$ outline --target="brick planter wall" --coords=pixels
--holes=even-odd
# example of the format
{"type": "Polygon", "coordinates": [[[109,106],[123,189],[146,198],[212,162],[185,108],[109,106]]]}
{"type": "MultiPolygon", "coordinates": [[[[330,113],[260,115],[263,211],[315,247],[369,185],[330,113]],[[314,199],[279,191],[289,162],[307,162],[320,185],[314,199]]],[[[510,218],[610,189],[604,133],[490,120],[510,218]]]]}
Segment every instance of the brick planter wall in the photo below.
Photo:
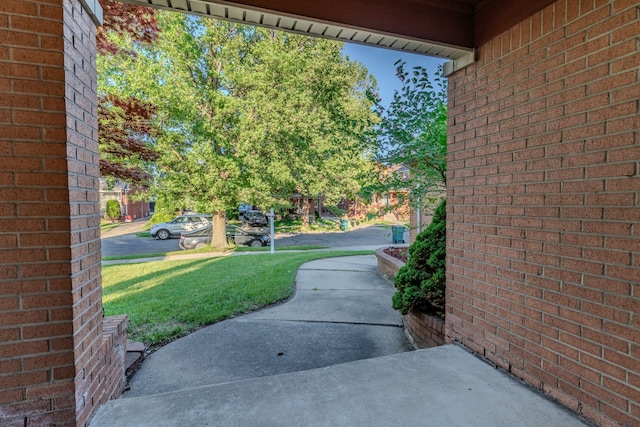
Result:
{"type": "Polygon", "coordinates": [[[394,278],[398,271],[405,263],[401,261],[394,257],[387,255],[384,251],[385,248],[378,248],[375,253],[377,260],[377,270],[379,275],[392,283],[394,278]]]}
{"type": "Polygon", "coordinates": [[[449,129],[447,195],[447,296],[446,329],[448,342],[459,342],[599,425],[640,425],[640,103],[639,1],[587,1],[559,0],[479,47],[476,62],[449,77],[449,129]]]}
{"type": "Polygon", "coordinates": [[[445,324],[444,319],[422,313],[410,314],[403,316],[405,327],[411,338],[415,347],[420,349],[433,347],[445,344],[445,324]]]}
{"type": "Polygon", "coordinates": [[[103,321],[103,345],[102,354],[104,354],[103,366],[101,375],[104,379],[101,392],[102,399],[101,404],[109,400],[119,398],[123,392],[126,381],[125,372],[125,357],[127,349],[127,336],[126,331],[128,324],[128,319],[126,315],[105,317],[103,321]]]}
{"type": "MultiPolygon", "coordinates": [[[[438,317],[422,314],[410,314],[403,316],[405,330],[415,347],[420,348],[427,348],[441,345],[445,343],[444,320],[438,317]]],[[[384,253],[384,248],[379,248],[375,253],[378,264],[378,274],[387,280],[392,282],[398,271],[405,263],[395,258],[384,253]]]]}

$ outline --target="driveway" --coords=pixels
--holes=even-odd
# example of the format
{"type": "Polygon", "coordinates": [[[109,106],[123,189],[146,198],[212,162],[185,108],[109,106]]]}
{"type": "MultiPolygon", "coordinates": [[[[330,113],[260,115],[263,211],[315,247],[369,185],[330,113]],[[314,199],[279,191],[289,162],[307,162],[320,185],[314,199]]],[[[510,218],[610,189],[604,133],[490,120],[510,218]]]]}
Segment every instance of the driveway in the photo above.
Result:
{"type": "MultiPolygon", "coordinates": [[[[314,245],[336,248],[390,245],[392,241],[391,228],[376,226],[363,226],[365,227],[352,228],[347,231],[313,232],[305,233],[276,234],[275,247],[314,245]]],[[[130,223],[124,224],[102,235],[102,257],[111,256],[140,255],[161,253],[180,250],[179,245],[179,239],[172,239],[162,240],[146,237],[137,237],[136,232],[141,231],[146,221],[137,221],[130,223]]],[[[403,238],[408,242],[408,230],[403,238]]]]}

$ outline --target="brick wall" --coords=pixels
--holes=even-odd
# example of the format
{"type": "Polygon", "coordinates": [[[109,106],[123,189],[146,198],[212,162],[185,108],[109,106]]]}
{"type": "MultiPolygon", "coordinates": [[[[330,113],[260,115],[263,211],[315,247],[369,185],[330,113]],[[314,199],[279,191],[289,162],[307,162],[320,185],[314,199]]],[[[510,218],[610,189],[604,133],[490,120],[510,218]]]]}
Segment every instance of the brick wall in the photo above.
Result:
{"type": "Polygon", "coordinates": [[[0,292],[0,417],[10,425],[45,425],[49,423],[72,423],[75,418],[74,381],[75,377],[72,310],[74,302],[71,293],[70,210],[67,171],[66,124],[62,10],[61,4],[32,1],[9,1],[0,8],[0,162],[0,292]]]}
{"type": "Polygon", "coordinates": [[[95,33],[95,25],[78,1],[64,0],[64,30],[66,91],[65,95],[67,118],[67,153],[69,188],[69,201],[71,213],[71,272],[73,305],[75,372],[76,420],[77,425],[85,425],[100,404],[106,401],[105,388],[111,388],[106,382],[104,361],[108,350],[103,344],[102,303],[99,218],[99,158],[97,138],[97,97],[95,33]]]}
{"type": "MultiPolygon", "coordinates": [[[[135,220],[136,219],[144,218],[150,215],[150,202],[143,200],[136,200],[138,195],[142,190],[138,189],[132,189],[127,195],[124,199],[125,202],[128,202],[127,209],[128,214],[135,220]]],[[[123,205],[122,210],[124,216],[125,209],[123,205]]]]}
{"type": "Polygon", "coordinates": [[[102,334],[98,184],[98,166],[95,52],[95,27],[88,15],[76,0],[5,0],[0,8],[0,169],[0,417],[4,425],[86,425],[99,403],[109,398],[122,385],[123,374],[104,364],[113,354],[102,334]]]}
{"type": "Polygon", "coordinates": [[[603,425],[616,424],[640,425],[640,170],[640,40],[640,4],[637,0],[591,1],[560,0],[479,48],[477,63],[450,76],[448,207],[448,278],[446,331],[449,342],[458,341],[589,419],[603,425]]]}
{"type": "Polygon", "coordinates": [[[125,361],[127,349],[127,336],[126,331],[128,324],[128,317],[124,315],[104,317],[102,338],[103,342],[104,356],[102,362],[104,369],[101,374],[105,379],[102,391],[104,399],[101,403],[107,400],[119,398],[123,392],[126,381],[125,374],[125,361]]]}
{"type": "Polygon", "coordinates": [[[445,323],[443,319],[435,316],[428,315],[424,313],[411,313],[403,316],[405,328],[414,346],[420,349],[435,347],[445,344],[445,323]]]}
{"type": "Polygon", "coordinates": [[[375,255],[377,260],[377,271],[380,276],[389,281],[393,283],[394,278],[398,271],[405,263],[398,259],[384,253],[384,248],[380,248],[375,251],[375,255]]]}

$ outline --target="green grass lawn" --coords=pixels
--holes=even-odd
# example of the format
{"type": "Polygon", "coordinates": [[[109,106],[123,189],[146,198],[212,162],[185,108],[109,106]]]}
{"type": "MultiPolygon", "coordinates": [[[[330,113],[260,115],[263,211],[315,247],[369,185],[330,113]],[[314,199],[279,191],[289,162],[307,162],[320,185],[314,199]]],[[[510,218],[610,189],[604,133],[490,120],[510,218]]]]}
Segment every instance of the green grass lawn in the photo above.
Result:
{"type": "MultiPolygon", "coordinates": [[[[197,249],[165,252],[148,254],[118,255],[120,256],[106,256],[101,259],[105,261],[120,260],[126,260],[147,258],[162,257],[177,255],[183,255],[199,253],[211,253],[213,256],[218,255],[222,256],[230,252],[266,252],[270,251],[270,246],[263,247],[231,246],[229,248],[220,250],[207,245],[205,247],[197,249]]],[[[327,246],[311,245],[301,245],[299,246],[284,246],[276,247],[276,251],[295,251],[306,250],[327,249],[327,246]]]]}
{"type": "Polygon", "coordinates": [[[103,286],[103,302],[106,315],[129,314],[128,334],[131,339],[144,342],[148,346],[157,347],[196,330],[201,327],[287,299],[292,293],[295,274],[300,265],[311,260],[339,256],[369,254],[373,251],[331,251],[327,252],[303,252],[230,256],[195,260],[165,261],[104,266],[102,270],[103,286]]]}

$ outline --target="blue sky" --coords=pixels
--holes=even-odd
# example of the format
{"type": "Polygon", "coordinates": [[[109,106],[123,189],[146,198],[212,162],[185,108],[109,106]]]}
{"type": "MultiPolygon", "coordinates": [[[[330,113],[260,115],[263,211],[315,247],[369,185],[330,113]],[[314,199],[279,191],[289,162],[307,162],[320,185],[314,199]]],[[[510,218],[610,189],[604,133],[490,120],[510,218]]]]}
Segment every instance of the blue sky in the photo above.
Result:
{"type": "Polygon", "coordinates": [[[435,73],[438,65],[446,62],[443,59],[391,50],[387,49],[377,48],[351,43],[345,43],[344,53],[349,56],[352,60],[356,60],[364,64],[372,75],[376,77],[380,91],[380,95],[385,106],[393,99],[394,91],[401,88],[400,82],[395,75],[395,69],[394,64],[398,59],[402,59],[406,61],[408,68],[415,66],[424,66],[428,71],[430,76],[435,73]]]}

